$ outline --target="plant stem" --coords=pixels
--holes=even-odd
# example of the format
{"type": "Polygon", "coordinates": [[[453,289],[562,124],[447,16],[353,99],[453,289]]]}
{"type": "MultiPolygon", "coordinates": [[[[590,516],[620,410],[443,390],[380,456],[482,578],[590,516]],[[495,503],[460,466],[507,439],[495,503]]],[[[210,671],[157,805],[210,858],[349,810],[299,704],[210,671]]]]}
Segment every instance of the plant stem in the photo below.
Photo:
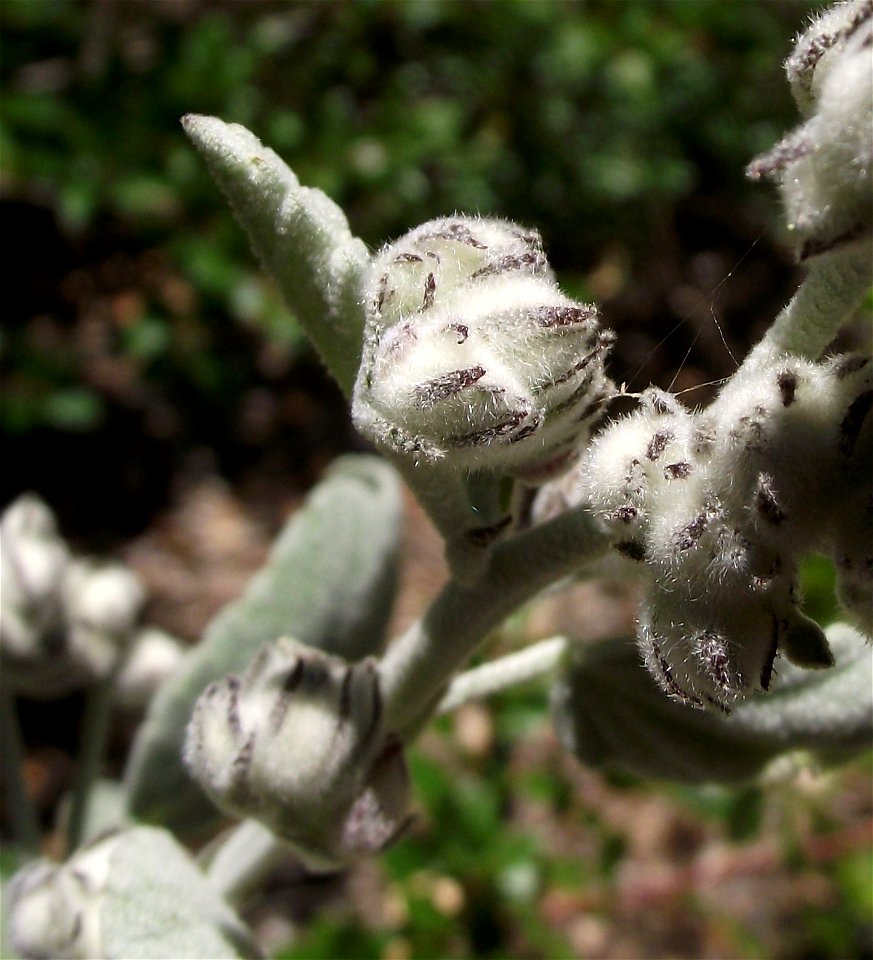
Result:
{"type": "Polygon", "coordinates": [[[24,752],[20,726],[14,695],[7,685],[0,683],[0,759],[2,763],[2,777],[5,790],[5,802],[11,821],[13,834],[22,863],[39,855],[41,834],[37,813],[24,781],[24,752]]]}
{"type": "Polygon", "coordinates": [[[559,663],[567,647],[568,640],[561,636],[543,640],[519,651],[509,654],[470,670],[454,678],[436,710],[437,714],[447,713],[472,700],[480,699],[540,677],[551,672],[559,663]]]}
{"type": "Polygon", "coordinates": [[[524,532],[495,546],[484,574],[471,585],[450,579],[424,616],[389,647],[380,665],[386,713],[386,727],[406,739],[414,735],[433,710],[439,697],[453,674],[462,666],[491,630],[498,626],[507,615],[553,582],[576,571],[585,563],[605,552],[610,541],[597,527],[583,506],[569,511],[549,522],[524,532]]]}
{"type": "Polygon", "coordinates": [[[113,703],[115,672],[95,683],[87,690],[76,779],[67,827],[67,851],[70,855],[83,842],[88,810],[89,798],[94,781],[98,778],[109,735],[111,711],[113,703]]]}
{"type": "Polygon", "coordinates": [[[412,491],[445,541],[446,559],[453,577],[465,583],[473,581],[482,574],[487,564],[489,553],[488,547],[471,542],[463,536],[473,528],[484,526],[497,520],[500,515],[492,509],[497,505],[499,496],[499,482],[493,475],[482,474],[471,484],[469,476],[436,464],[416,465],[406,457],[388,455],[389,459],[412,491]],[[491,509],[484,519],[471,499],[471,485],[481,502],[491,509]]]}
{"type": "Polygon", "coordinates": [[[274,868],[290,857],[289,847],[267,828],[256,820],[245,820],[232,830],[217,850],[206,868],[207,877],[210,883],[229,904],[236,907],[241,906],[250,892],[254,890],[274,868]]]}
{"type": "Polygon", "coordinates": [[[869,243],[863,242],[847,250],[825,255],[811,263],[807,276],[791,300],[778,316],[762,341],[752,351],[744,364],[757,363],[757,356],[790,353],[814,360],[818,359],[836,335],[841,327],[862,302],[873,284],[873,253],[869,243]]]}

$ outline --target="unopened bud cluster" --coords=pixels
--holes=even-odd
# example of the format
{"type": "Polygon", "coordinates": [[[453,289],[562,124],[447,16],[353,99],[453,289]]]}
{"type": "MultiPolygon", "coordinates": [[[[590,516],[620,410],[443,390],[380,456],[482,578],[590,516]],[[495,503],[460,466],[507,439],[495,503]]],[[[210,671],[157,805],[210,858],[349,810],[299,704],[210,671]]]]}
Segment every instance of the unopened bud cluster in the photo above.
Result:
{"type": "Polygon", "coordinates": [[[799,260],[844,248],[870,236],[873,225],[873,93],[873,0],[849,0],[826,10],[798,40],[785,66],[795,100],[807,120],[769,151],[749,165],[750,177],[772,176],[780,185],[790,230],[795,234],[799,260]]]}
{"type": "Polygon", "coordinates": [[[265,647],[242,676],[231,675],[209,686],[198,701],[186,735],[185,760],[193,775],[219,807],[239,816],[256,818],[293,846],[313,869],[326,869],[384,848],[406,824],[409,795],[408,777],[400,744],[383,731],[381,695],[375,661],[352,664],[287,638],[265,647]]]}
{"type": "Polygon", "coordinates": [[[374,261],[367,297],[367,322],[362,364],[355,390],[353,413],[357,427],[376,444],[404,457],[441,462],[458,469],[489,469],[531,480],[560,470],[588,434],[612,388],[602,369],[613,335],[599,326],[595,307],[574,301],[560,292],[546,260],[539,235],[508,222],[459,216],[427,222],[384,249],[374,261]]]}
{"type": "Polygon", "coordinates": [[[615,549],[627,558],[646,563],[652,579],[639,624],[639,639],[647,665],[668,693],[691,704],[725,706],[751,690],[768,688],[778,651],[802,666],[829,666],[831,659],[822,630],[799,611],[797,562],[811,550],[833,552],[843,602],[862,628],[873,633],[873,507],[869,477],[873,474],[873,363],[861,356],[841,356],[817,364],[791,357],[776,357],[742,368],[710,407],[697,415],[685,410],[672,395],[653,389],[644,393],[637,413],[608,427],[593,443],[586,465],[585,486],[593,509],[613,536],[615,549]]]}
{"type": "Polygon", "coordinates": [[[133,573],[120,564],[101,563],[73,557],[59,533],[52,512],[34,495],[24,495],[14,502],[0,518],[0,654],[8,681],[23,693],[41,698],[59,695],[86,682],[108,675],[118,665],[119,654],[132,637],[144,600],[144,591],[133,573]]]}

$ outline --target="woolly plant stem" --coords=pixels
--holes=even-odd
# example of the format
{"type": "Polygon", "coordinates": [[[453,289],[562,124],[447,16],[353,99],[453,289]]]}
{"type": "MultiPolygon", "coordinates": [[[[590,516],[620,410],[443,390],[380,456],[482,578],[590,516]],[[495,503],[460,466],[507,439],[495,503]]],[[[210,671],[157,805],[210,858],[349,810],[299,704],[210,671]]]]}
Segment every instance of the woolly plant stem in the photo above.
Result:
{"type": "Polygon", "coordinates": [[[24,781],[24,748],[14,695],[7,685],[0,683],[0,751],[6,808],[9,812],[13,834],[21,862],[39,855],[41,833],[37,813],[24,781]]]}
{"type": "Polygon", "coordinates": [[[232,830],[215,853],[205,871],[210,883],[231,906],[238,908],[242,906],[250,893],[256,889],[273,869],[288,859],[291,854],[287,845],[265,826],[254,820],[245,820],[232,830]]]}
{"type": "Polygon", "coordinates": [[[385,725],[405,739],[411,738],[436,707],[439,698],[453,675],[468,659],[488,634],[512,612],[553,582],[578,570],[584,563],[605,552],[610,542],[584,508],[576,508],[547,523],[524,532],[496,546],[484,573],[472,584],[449,580],[424,617],[389,647],[380,665],[386,710],[385,725]]]}
{"type": "Polygon", "coordinates": [[[111,712],[114,698],[115,671],[107,677],[96,682],[87,691],[76,780],[67,827],[67,849],[69,854],[76,850],[83,842],[91,791],[94,783],[99,776],[109,736],[111,712]]]}
{"type": "Polygon", "coordinates": [[[749,355],[744,365],[757,362],[758,356],[790,353],[815,361],[821,356],[846,321],[860,305],[873,284],[873,252],[869,243],[863,242],[853,248],[823,256],[811,264],[808,274],[791,300],[778,316],[764,338],[749,355]]]}
{"type": "Polygon", "coordinates": [[[552,672],[560,662],[567,648],[568,638],[558,636],[540,641],[520,651],[506,655],[460,674],[452,681],[446,694],[439,703],[436,714],[445,714],[470,701],[482,699],[507,689],[539,678],[552,672]]]}

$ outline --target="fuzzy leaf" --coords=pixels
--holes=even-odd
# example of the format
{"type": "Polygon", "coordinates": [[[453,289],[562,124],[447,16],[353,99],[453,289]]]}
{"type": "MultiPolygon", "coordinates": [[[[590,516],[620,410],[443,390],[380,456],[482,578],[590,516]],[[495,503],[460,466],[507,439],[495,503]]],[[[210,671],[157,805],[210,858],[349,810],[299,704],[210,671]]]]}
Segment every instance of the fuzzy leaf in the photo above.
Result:
{"type": "Polygon", "coordinates": [[[873,650],[855,630],[841,623],[826,631],[837,665],[827,670],[803,670],[782,661],[770,693],[755,695],[737,705],[729,716],[695,709],[667,698],[643,667],[635,641],[626,638],[578,647],[563,675],[556,681],[551,696],[553,719],[561,743],[585,764],[678,781],[731,783],[751,780],[778,755],[795,750],[808,751],[823,762],[844,759],[873,746],[873,688],[870,683],[873,650]]]}
{"type": "Polygon", "coordinates": [[[342,210],[319,189],[304,187],[278,155],[263,145],[248,129],[207,116],[189,115],[183,118],[183,127],[203,157],[243,227],[247,230],[253,248],[277,283],[285,299],[346,394],[350,396],[360,361],[364,319],[363,304],[363,284],[370,261],[364,242],[352,236],[342,210]]]}
{"type": "Polygon", "coordinates": [[[99,905],[99,935],[105,958],[230,958],[257,957],[261,955],[243,924],[207,881],[186,850],[166,831],[148,827],[139,827],[123,833],[112,842],[105,887],[99,905]]]}
{"type": "Polygon", "coordinates": [[[394,595],[400,514],[400,486],[392,469],[382,461],[370,456],[351,456],[338,461],[281,533],[264,568],[255,576],[242,597],[222,610],[170,679],[158,690],[136,739],[126,773],[130,811],[136,817],[168,825],[181,832],[209,827],[217,812],[182,766],[181,755],[185,729],[198,696],[211,681],[243,669],[262,644],[286,635],[352,661],[377,651],[382,643],[394,595]]]}

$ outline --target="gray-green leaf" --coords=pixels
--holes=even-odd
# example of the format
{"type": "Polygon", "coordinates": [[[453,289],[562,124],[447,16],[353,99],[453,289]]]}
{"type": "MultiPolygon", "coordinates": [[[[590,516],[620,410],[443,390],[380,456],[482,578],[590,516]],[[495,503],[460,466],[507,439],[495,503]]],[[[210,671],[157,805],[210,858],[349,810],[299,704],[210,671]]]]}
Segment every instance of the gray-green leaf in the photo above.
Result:
{"type": "Polygon", "coordinates": [[[303,187],[281,158],[243,127],[206,116],[188,115],[182,121],[185,131],[197,147],[250,238],[252,246],[269,273],[274,277],[285,299],[346,395],[350,396],[360,362],[364,320],[363,301],[363,281],[371,260],[362,241],[352,236],[344,212],[319,189],[303,187]]]}
{"type": "Polygon", "coordinates": [[[180,762],[184,731],[198,696],[212,680],[242,670],[262,644],[286,635],[352,661],[376,652],[383,642],[395,590],[398,544],[401,516],[400,485],[392,468],[374,456],[350,456],[337,461],[277,539],[266,565],[253,579],[243,596],[223,609],[208,628],[202,641],[187,655],[180,668],[157,692],[135,741],[125,777],[129,792],[129,810],[136,817],[170,826],[178,832],[209,828],[217,814],[214,808],[180,762]]]}
{"type": "Polygon", "coordinates": [[[837,664],[828,670],[803,670],[781,660],[778,674],[770,693],[756,695],[737,705],[729,716],[697,710],[667,698],[642,666],[634,640],[624,638],[579,647],[553,687],[551,698],[553,718],[561,743],[587,765],[678,781],[731,783],[750,780],[780,754],[802,749],[823,761],[841,760],[873,746],[873,649],[856,630],[841,624],[826,631],[837,664]]]}

